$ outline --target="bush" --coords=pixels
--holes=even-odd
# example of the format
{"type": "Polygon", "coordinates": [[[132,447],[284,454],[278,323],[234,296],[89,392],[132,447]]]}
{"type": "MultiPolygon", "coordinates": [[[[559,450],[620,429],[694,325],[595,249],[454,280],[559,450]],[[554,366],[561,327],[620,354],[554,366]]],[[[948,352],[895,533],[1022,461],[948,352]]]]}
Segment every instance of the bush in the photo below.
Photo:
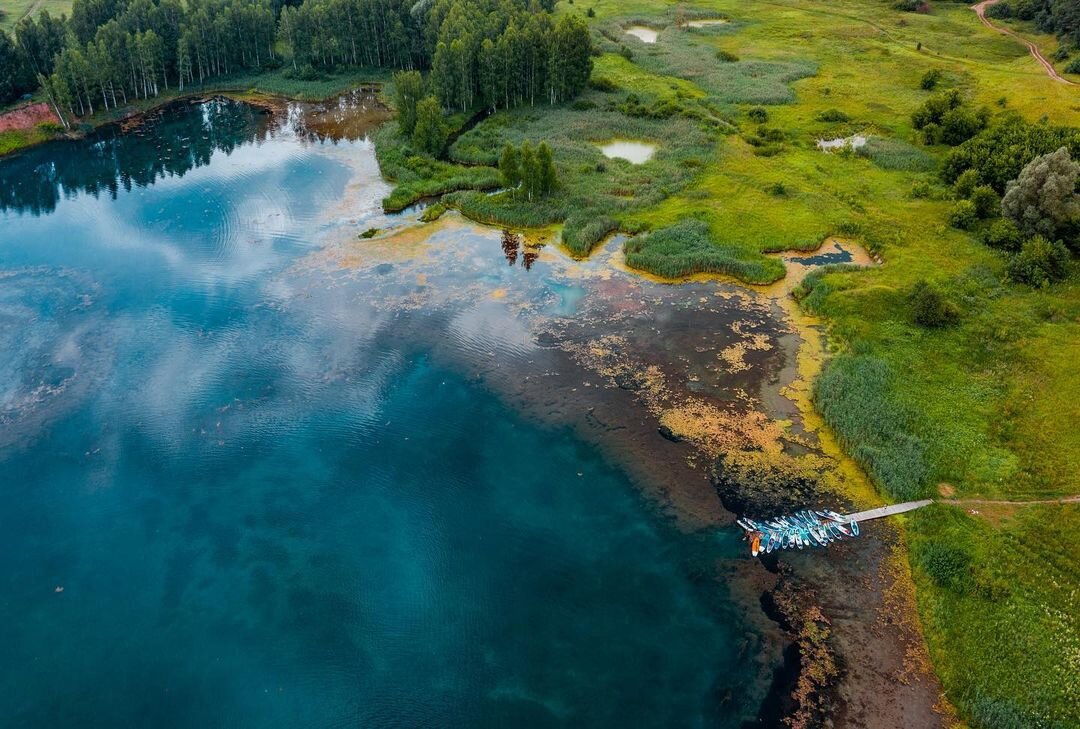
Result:
{"type": "Polygon", "coordinates": [[[1037,287],[1044,287],[1067,277],[1070,258],[1068,250],[1061,241],[1051,242],[1042,236],[1035,236],[1024,243],[1020,251],[1010,261],[1007,268],[1008,275],[1011,280],[1037,287]]]}
{"type": "Polygon", "coordinates": [[[969,230],[974,227],[978,219],[976,208],[974,204],[969,200],[960,200],[954,206],[950,213],[949,220],[950,225],[961,230],[969,230]]]}
{"type": "Polygon", "coordinates": [[[952,187],[958,198],[970,198],[976,186],[979,186],[979,176],[976,170],[967,170],[957,178],[952,187]]]}
{"type": "Polygon", "coordinates": [[[1001,199],[991,187],[986,185],[981,185],[973,189],[969,198],[975,207],[976,215],[981,219],[987,219],[999,216],[1001,211],[1001,199]]]}
{"type": "Polygon", "coordinates": [[[1069,63],[1063,70],[1067,73],[1076,74],[1080,74],[1080,58],[1076,58],[1069,63]]]}
{"type": "Polygon", "coordinates": [[[929,146],[937,145],[941,143],[941,130],[939,125],[935,123],[930,123],[922,128],[922,137],[923,143],[929,146]]]}
{"type": "Polygon", "coordinates": [[[964,550],[938,542],[928,542],[919,546],[915,553],[916,561],[934,583],[941,587],[961,592],[966,591],[971,577],[971,555],[964,550]]]}
{"type": "Polygon", "coordinates": [[[931,90],[935,89],[943,78],[942,70],[934,68],[927,71],[922,77],[920,83],[920,87],[924,90],[931,90]]]}
{"type": "Polygon", "coordinates": [[[823,122],[846,122],[850,121],[850,117],[845,113],[836,109],[829,109],[820,112],[815,116],[815,120],[823,122]]]}
{"type": "Polygon", "coordinates": [[[769,116],[768,111],[762,107],[758,106],[750,109],[747,113],[748,118],[753,121],[760,124],[764,124],[768,122],[769,116]]]}
{"type": "Polygon", "coordinates": [[[766,192],[772,196],[783,197],[787,195],[787,187],[781,182],[775,182],[766,186],[766,192]]]}
{"type": "Polygon", "coordinates": [[[1005,218],[1000,218],[992,223],[984,232],[982,236],[982,242],[989,247],[1009,252],[1015,252],[1019,251],[1023,242],[1022,233],[1012,221],[1005,218]]]}
{"type": "Polygon", "coordinates": [[[914,286],[908,297],[908,301],[913,321],[920,326],[928,328],[939,328],[954,323],[959,317],[959,310],[942,295],[938,289],[924,280],[920,280],[914,286]]]}
{"type": "Polygon", "coordinates": [[[619,86],[609,78],[605,77],[594,77],[589,80],[588,85],[595,90],[606,93],[611,93],[619,90],[619,86]]]}
{"type": "Polygon", "coordinates": [[[717,59],[722,62],[729,63],[737,62],[740,59],[737,55],[729,51],[721,49],[717,51],[715,55],[717,59]]]}

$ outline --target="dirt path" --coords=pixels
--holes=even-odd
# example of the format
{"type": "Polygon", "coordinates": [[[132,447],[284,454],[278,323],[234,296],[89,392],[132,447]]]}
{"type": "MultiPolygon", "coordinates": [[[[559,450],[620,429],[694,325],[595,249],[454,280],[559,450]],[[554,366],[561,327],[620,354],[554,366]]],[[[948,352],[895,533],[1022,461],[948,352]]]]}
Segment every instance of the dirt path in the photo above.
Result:
{"type": "Polygon", "coordinates": [[[1065,504],[1080,503],[1080,494],[1075,496],[1063,497],[1055,499],[1033,500],[1023,500],[1019,501],[1013,500],[971,499],[935,499],[941,503],[945,503],[955,505],[1009,505],[1022,506],[1040,504],[1065,504]]]}
{"type": "Polygon", "coordinates": [[[1044,68],[1049,76],[1055,80],[1071,85],[1078,84],[1059,75],[1054,67],[1042,54],[1037,45],[1024,39],[1014,32],[1006,28],[995,25],[988,20],[985,15],[986,8],[1001,1],[999,0],[984,0],[972,7],[984,25],[1001,34],[1010,36],[1023,43],[1027,46],[1031,54],[1044,68]]]}

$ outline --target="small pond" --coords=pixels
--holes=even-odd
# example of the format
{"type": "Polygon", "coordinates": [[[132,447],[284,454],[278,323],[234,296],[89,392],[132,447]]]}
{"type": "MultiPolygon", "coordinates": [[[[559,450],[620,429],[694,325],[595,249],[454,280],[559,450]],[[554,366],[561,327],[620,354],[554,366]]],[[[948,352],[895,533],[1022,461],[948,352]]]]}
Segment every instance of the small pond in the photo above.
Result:
{"type": "Polygon", "coordinates": [[[659,31],[655,29],[644,26],[632,26],[625,29],[626,33],[634,36],[645,43],[654,44],[657,40],[659,31]]]}
{"type": "Polygon", "coordinates": [[[816,146],[823,151],[827,153],[836,150],[841,150],[845,148],[856,149],[865,146],[868,140],[867,136],[858,134],[849,137],[839,138],[828,140],[819,139],[816,146]]]}
{"type": "Polygon", "coordinates": [[[645,142],[628,140],[615,140],[599,146],[605,157],[623,159],[635,164],[642,164],[650,160],[654,155],[657,149],[657,145],[645,142]]]}

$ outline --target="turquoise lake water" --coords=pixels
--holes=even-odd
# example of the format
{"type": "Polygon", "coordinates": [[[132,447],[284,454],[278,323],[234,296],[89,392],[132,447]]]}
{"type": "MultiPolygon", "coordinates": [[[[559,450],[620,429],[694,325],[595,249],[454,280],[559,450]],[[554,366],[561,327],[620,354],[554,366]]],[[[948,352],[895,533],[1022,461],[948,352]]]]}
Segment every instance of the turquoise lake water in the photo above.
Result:
{"type": "MultiPolygon", "coordinates": [[[[738,726],[755,715],[761,694],[746,649],[754,638],[713,565],[740,552],[734,533],[684,532],[657,514],[624,472],[566,431],[518,414],[462,367],[434,354],[442,327],[465,354],[495,360],[529,356],[501,324],[497,336],[471,337],[483,312],[446,295],[435,313],[379,311],[385,288],[412,295],[414,273],[387,263],[355,277],[305,264],[342,231],[398,224],[377,210],[387,186],[376,178],[371,143],[312,134],[294,113],[272,116],[232,101],[177,105],[128,135],[111,129],[82,142],[47,145],[0,165],[0,726],[205,727],[738,726]]],[[[581,291],[543,279],[542,258],[532,270],[506,265],[495,234],[475,241],[462,269],[494,286],[527,278],[558,316],[572,316],[581,291]]]]}

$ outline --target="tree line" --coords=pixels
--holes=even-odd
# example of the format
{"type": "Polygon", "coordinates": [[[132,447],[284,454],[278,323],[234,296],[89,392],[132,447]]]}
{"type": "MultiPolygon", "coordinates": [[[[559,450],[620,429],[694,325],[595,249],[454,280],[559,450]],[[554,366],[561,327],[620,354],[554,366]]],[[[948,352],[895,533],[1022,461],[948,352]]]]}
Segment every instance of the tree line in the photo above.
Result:
{"type": "Polygon", "coordinates": [[[1075,46],[1080,47],[1080,4],[1075,0],[1007,0],[988,7],[986,13],[992,17],[1003,18],[1015,17],[1020,19],[1033,21],[1039,28],[1069,41],[1075,46]]]}
{"type": "Polygon", "coordinates": [[[554,20],[552,0],[308,0],[299,3],[281,0],[74,0],[70,17],[53,18],[48,12],[19,21],[13,39],[0,31],[0,104],[40,87],[66,126],[72,119],[239,71],[289,66],[301,74],[347,67],[378,67],[386,69],[428,71],[428,90],[445,110],[501,109],[524,104],[561,103],[583,90],[592,68],[590,35],[581,17],[570,15],[554,20]]]}

